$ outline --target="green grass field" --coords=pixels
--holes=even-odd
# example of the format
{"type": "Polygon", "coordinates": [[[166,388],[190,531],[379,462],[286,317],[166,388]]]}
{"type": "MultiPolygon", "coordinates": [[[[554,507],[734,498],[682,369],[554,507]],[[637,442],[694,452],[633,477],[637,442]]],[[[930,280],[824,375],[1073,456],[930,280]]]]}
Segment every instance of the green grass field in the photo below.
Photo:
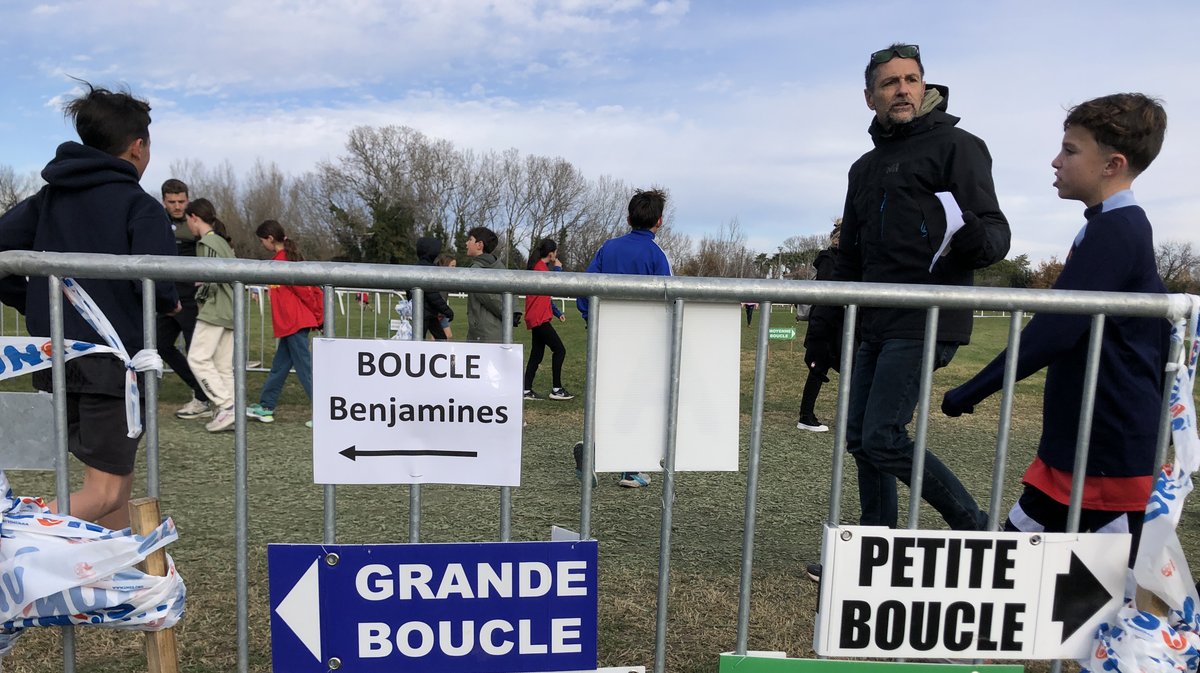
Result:
{"type": "MultiPolygon", "coordinates": [[[[832,433],[803,433],[793,427],[804,375],[800,339],[794,343],[771,341],[765,405],[749,649],[786,651],[790,656],[811,656],[816,587],[803,574],[804,564],[820,559],[820,528],[828,510],[832,433]]],[[[183,671],[221,673],[235,669],[233,482],[233,434],[207,434],[199,421],[179,421],[171,414],[189,395],[176,376],[167,375],[160,397],[163,511],[175,518],[182,537],[169,549],[188,585],[188,613],[178,630],[183,671]]],[[[685,473],[678,476],[674,518],[667,671],[716,672],[718,652],[734,649],[755,343],[760,311],[752,328],[743,330],[742,375],[743,407],[742,470],[736,473],[685,473]]],[[[274,423],[249,425],[251,671],[271,670],[266,545],[273,542],[317,543],[321,540],[322,488],[312,483],[308,401],[293,378],[287,385],[274,423]]],[[[592,533],[600,542],[600,664],[609,666],[653,663],[661,484],[657,476],[650,488],[632,490],[617,488],[614,475],[603,475],[594,496],[592,533]]],[[[547,401],[527,404],[522,486],[513,490],[513,540],[547,540],[551,524],[578,528],[580,494],[568,449],[582,435],[582,395],[569,402],[547,401]]],[[[950,420],[936,413],[930,425],[930,444],[986,508],[992,475],[998,399],[992,399],[973,416],[950,420]]],[[[431,542],[495,540],[499,531],[499,488],[425,486],[421,540],[431,542]]],[[[337,519],[338,543],[407,542],[408,492],[407,487],[339,487],[337,519]]],[[[1041,376],[1019,384],[1002,511],[1008,511],[1019,489],[1020,474],[1033,456],[1041,423],[1041,376]]],[[[78,628],[78,670],[114,673],[144,670],[140,635],[90,628],[78,628]]],[[[975,341],[934,377],[935,409],[943,391],[968,377],[1004,347],[1007,319],[976,319],[975,341]]],[[[38,630],[23,637],[3,664],[8,673],[61,670],[61,640],[56,630],[38,630]]],[[[564,373],[566,387],[579,394],[584,389],[585,331],[573,307],[566,323],[555,323],[569,350],[564,373]]],[[[17,472],[9,474],[18,495],[54,495],[52,474],[17,472]]],[[[858,520],[852,470],[844,479],[843,522],[858,520]]],[[[823,389],[817,415],[831,423],[837,379],[823,389]]],[[[1188,515],[1180,526],[1185,550],[1197,548],[1197,518],[1188,515]]],[[[249,374],[250,402],[256,401],[265,373],[249,374]]],[[[921,526],[942,527],[938,514],[924,506],[921,526]]],[[[771,318],[776,326],[794,325],[791,313],[778,310],[771,318]]],[[[537,381],[543,395],[549,390],[548,356],[537,381]]],[[[349,335],[358,336],[357,306],[352,303],[349,335]]],[[[465,305],[460,320],[454,324],[459,340],[465,335],[465,305]]],[[[364,334],[370,336],[376,318],[365,313],[364,334]]],[[[9,382],[2,389],[27,390],[27,382],[9,382]]],[[[1028,670],[1048,671],[1046,663],[1034,662],[1028,670]]],[[[523,325],[514,336],[528,344],[523,325]]]]}

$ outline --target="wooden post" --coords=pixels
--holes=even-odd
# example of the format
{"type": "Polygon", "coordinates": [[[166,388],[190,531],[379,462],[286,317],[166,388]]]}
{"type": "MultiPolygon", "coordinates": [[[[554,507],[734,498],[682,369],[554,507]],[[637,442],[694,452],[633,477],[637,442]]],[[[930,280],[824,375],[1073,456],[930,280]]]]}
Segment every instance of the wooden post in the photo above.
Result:
{"type": "MultiPolygon", "coordinates": [[[[145,633],[145,650],[148,673],[178,673],[178,661],[177,642],[173,628],[145,633]]],[[[132,532],[141,535],[148,534],[161,524],[161,516],[157,498],[148,497],[130,500],[129,509],[132,532]]],[[[166,576],[168,568],[164,549],[158,549],[150,554],[138,567],[149,575],[166,576]]]]}
{"type": "Polygon", "coordinates": [[[1139,585],[1136,590],[1135,601],[1138,609],[1152,614],[1159,617],[1167,617],[1170,607],[1155,594],[1139,585]]]}

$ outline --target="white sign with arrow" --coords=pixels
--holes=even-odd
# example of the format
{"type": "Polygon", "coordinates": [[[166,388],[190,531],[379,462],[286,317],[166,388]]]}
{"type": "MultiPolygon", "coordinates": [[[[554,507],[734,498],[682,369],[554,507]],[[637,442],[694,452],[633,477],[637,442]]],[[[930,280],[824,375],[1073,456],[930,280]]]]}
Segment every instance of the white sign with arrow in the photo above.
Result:
{"type": "Polygon", "coordinates": [[[818,655],[836,657],[1038,659],[1079,658],[1088,656],[1097,626],[1110,620],[1123,602],[1130,538],[1128,534],[997,533],[826,526],[824,539],[820,605],[815,642],[818,655]]]}
{"type": "Polygon", "coordinates": [[[314,342],[313,459],[315,483],[341,484],[401,484],[424,483],[519,486],[521,461],[523,352],[522,345],[315,338],[314,342]]]}

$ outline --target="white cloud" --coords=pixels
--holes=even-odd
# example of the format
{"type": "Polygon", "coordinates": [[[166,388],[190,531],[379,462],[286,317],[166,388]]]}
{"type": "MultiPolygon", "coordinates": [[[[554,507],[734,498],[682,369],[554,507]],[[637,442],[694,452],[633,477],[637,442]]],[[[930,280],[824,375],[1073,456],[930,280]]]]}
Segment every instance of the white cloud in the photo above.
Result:
{"type": "Polygon", "coordinates": [[[1111,0],[1078,3],[1012,2],[995,4],[936,2],[922,8],[923,20],[899,27],[885,4],[858,0],[835,3],[697,3],[644,0],[445,0],[441,1],[337,0],[298,3],[279,0],[214,0],[201,11],[176,3],[128,4],[114,0],[73,0],[33,6],[0,5],[6,49],[0,51],[0,104],[12,112],[0,127],[4,161],[23,168],[44,160],[65,132],[58,107],[75,87],[65,73],[108,84],[126,82],[155,105],[155,155],[147,185],[162,179],[172,158],[191,157],[213,165],[227,158],[241,171],[261,156],[296,174],[339,154],[347,132],[356,125],[404,124],[464,147],[563,156],[594,178],[607,173],[631,183],[671,187],[679,227],[700,234],[736,216],[753,242],[770,251],[788,235],[826,232],[829,218],[841,212],[848,165],[870,146],[860,81],[866,53],[898,39],[921,43],[930,80],[951,85],[950,110],[992,149],[997,191],[1013,226],[1013,254],[1060,255],[1081,222],[1081,206],[1055,198],[1049,162],[1059,142],[1064,106],[1116,90],[1142,90],[1165,97],[1171,124],[1163,154],[1135,186],[1160,239],[1196,240],[1194,214],[1200,211],[1191,153],[1200,143],[1200,90],[1188,85],[1190,64],[1177,57],[1200,18],[1200,6],[1182,1],[1131,6],[1111,0]],[[151,30],[124,30],[132,15],[151,30]]]}

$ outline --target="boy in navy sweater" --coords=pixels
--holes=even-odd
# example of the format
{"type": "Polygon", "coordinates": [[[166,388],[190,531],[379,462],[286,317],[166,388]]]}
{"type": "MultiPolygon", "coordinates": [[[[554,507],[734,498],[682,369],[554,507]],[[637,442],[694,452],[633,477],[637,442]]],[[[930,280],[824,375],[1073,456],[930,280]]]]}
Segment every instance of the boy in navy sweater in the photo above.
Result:
{"type": "MultiPolygon", "coordinates": [[[[1061,150],[1052,163],[1059,198],[1083,201],[1086,223],[1076,237],[1054,289],[1162,293],[1166,290],[1156,270],[1151,225],[1130,190],[1133,181],[1159,154],[1166,128],[1166,114],[1160,103],[1139,93],[1109,95],[1077,105],[1067,116],[1061,150]]],[[[1129,532],[1134,536],[1129,563],[1135,558],[1145,507],[1153,485],[1154,459],[1170,325],[1163,319],[1111,316],[1105,319],[1080,524],[1082,532],[1129,532]]],[[[1038,313],[1023,330],[1016,375],[1019,380],[1047,367],[1043,406],[1043,429],[1036,458],[1024,474],[1025,491],[1009,513],[1006,531],[1065,532],[1071,488],[1091,316],[1038,313]]],[[[949,417],[972,412],[974,406],[1001,388],[1006,353],[1002,353],[972,379],[945,394],[942,409],[949,417]]]]}

